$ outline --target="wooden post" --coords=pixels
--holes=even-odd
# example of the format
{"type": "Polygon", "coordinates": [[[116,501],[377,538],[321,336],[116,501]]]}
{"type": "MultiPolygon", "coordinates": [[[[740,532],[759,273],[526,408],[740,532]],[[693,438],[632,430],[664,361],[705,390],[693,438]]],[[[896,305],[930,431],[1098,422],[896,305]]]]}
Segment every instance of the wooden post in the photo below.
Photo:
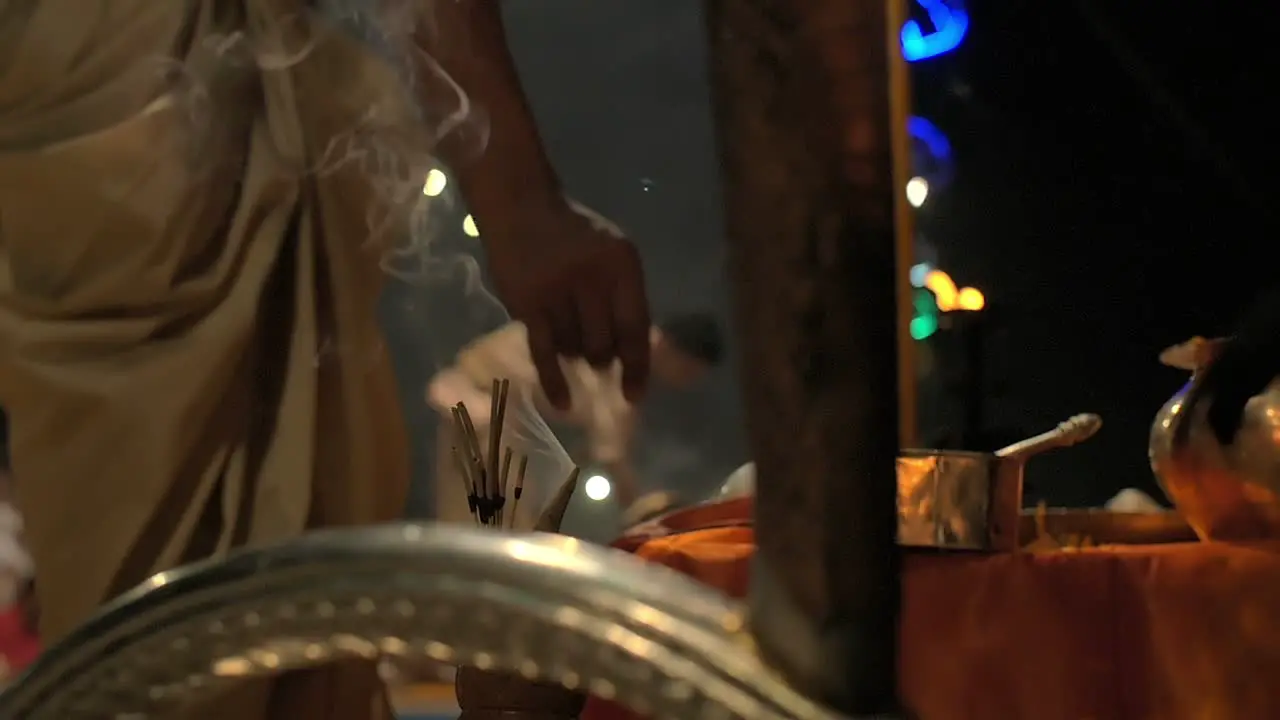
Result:
{"type": "Polygon", "coordinates": [[[915,232],[913,210],[906,197],[905,186],[912,176],[911,139],[908,128],[912,104],[911,83],[908,65],[900,48],[901,31],[907,20],[906,0],[887,0],[886,48],[891,51],[888,56],[890,84],[889,89],[892,135],[893,183],[895,190],[895,218],[898,348],[899,443],[901,447],[920,447],[916,371],[916,348],[910,333],[910,323],[914,313],[913,290],[909,277],[909,268],[913,265],[915,232]]]}
{"type": "Polygon", "coordinates": [[[897,618],[900,592],[896,524],[895,460],[899,444],[897,297],[894,172],[887,0],[707,0],[712,78],[723,172],[730,263],[743,351],[742,370],[749,437],[758,472],[756,528],[759,543],[750,598],[754,632],[763,653],[800,689],[850,715],[896,711],[897,618]]]}

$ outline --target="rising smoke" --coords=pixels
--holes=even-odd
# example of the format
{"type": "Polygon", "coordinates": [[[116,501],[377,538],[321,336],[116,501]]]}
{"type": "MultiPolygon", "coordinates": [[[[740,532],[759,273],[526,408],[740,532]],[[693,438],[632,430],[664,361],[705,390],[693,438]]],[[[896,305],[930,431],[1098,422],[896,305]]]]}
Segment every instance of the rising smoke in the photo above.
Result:
{"type": "MultiPolygon", "coordinates": [[[[467,156],[484,153],[489,128],[483,108],[477,108],[444,68],[414,42],[415,31],[433,33],[431,3],[418,0],[317,0],[314,5],[285,15],[265,9],[271,2],[249,2],[245,26],[205,36],[180,67],[167,68],[192,128],[185,151],[198,162],[223,162],[208,149],[238,142],[235,123],[224,121],[243,105],[260,99],[255,82],[270,82],[273,74],[290,73],[312,62],[331,62],[327,44],[352,45],[381,70],[361,78],[360,92],[338,81],[323,91],[353,95],[349,98],[326,97],[323,105],[348,103],[347,123],[322,130],[324,137],[311,137],[309,145],[319,151],[283,146],[275,148],[285,160],[298,163],[299,172],[319,178],[355,169],[374,192],[375,203],[367,209],[367,236],[350,240],[365,243],[378,255],[382,268],[397,281],[427,290],[399,308],[411,315],[395,323],[400,331],[423,333],[425,342],[392,343],[399,348],[418,348],[407,363],[436,370],[442,345],[452,353],[457,343],[441,338],[458,337],[459,322],[474,319],[463,335],[476,335],[475,318],[509,317],[483,281],[478,243],[457,243],[457,222],[446,222],[457,199],[452,191],[426,198],[422,190],[427,173],[440,166],[432,150],[447,139],[467,156]],[[414,90],[430,87],[431,107],[420,102],[414,90]]],[[[530,482],[526,503],[537,508],[572,467],[568,455],[535,408],[530,387],[510,397],[504,436],[516,452],[530,455],[530,482]]],[[[316,356],[320,362],[358,362],[365,351],[329,348],[316,356]]],[[[412,388],[401,396],[425,403],[423,388],[412,388]]],[[[298,115],[321,100],[298,97],[298,115]]],[[[453,481],[447,468],[433,481],[453,481]]],[[[433,438],[415,438],[415,442],[434,445],[433,438]]]]}

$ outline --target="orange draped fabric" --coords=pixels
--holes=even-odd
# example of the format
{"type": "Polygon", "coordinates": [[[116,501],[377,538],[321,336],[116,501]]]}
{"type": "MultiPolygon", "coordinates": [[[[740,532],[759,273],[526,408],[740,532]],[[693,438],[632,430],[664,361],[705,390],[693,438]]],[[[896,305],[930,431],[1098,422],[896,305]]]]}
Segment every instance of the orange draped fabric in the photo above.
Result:
{"type": "MultiPolygon", "coordinates": [[[[1193,544],[1112,547],[1051,553],[973,554],[908,553],[904,567],[901,669],[902,698],[924,720],[1249,720],[1280,717],[1280,543],[1259,545],[1193,544]]],[[[721,509],[711,529],[691,529],[618,543],[649,560],[673,567],[739,598],[745,594],[755,537],[746,522],[734,524],[721,509]]],[[[583,720],[621,720],[635,717],[608,703],[592,699],[583,720]]]]}

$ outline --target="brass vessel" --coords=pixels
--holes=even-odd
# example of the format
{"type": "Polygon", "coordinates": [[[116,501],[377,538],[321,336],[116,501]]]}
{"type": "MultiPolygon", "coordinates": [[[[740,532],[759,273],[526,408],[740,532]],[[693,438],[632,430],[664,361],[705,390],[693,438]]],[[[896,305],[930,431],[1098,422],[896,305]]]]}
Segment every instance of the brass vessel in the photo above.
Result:
{"type": "MultiPolygon", "coordinates": [[[[902,449],[897,461],[898,543],[905,546],[966,550],[1011,551],[1020,547],[1020,529],[1024,523],[1022,516],[1023,480],[1027,462],[1041,453],[1071,446],[1089,439],[1102,427],[1100,416],[1085,413],[1072,417],[1055,428],[992,453],[925,449],[902,449]]],[[[755,487],[755,464],[749,463],[736,470],[726,481],[711,501],[720,502],[753,495],[755,487]]]]}
{"type": "Polygon", "coordinates": [[[1161,357],[1166,364],[1193,371],[1192,379],[1165,404],[1155,419],[1150,436],[1149,455],[1152,469],[1166,494],[1202,540],[1244,540],[1280,537],[1280,380],[1274,381],[1260,394],[1251,398],[1245,406],[1242,425],[1232,445],[1221,445],[1206,422],[1206,411],[1214,398],[1208,396],[1191,408],[1184,400],[1202,376],[1199,371],[1212,361],[1211,353],[1179,353],[1180,348],[1172,348],[1161,357]],[[1176,440],[1183,423],[1191,423],[1181,441],[1176,440]]]}

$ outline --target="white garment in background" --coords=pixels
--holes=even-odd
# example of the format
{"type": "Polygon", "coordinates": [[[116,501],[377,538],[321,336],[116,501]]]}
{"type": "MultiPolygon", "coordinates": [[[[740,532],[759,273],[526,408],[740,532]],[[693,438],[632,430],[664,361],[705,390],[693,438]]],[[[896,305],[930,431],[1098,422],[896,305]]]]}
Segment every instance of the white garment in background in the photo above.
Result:
{"type": "Polygon", "coordinates": [[[1156,513],[1163,512],[1167,509],[1144,492],[1133,488],[1125,488],[1106,503],[1105,509],[1112,512],[1131,513],[1156,513]]]}
{"type": "Polygon", "coordinates": [[[0,503],[0,607],[7,607],[17,600],[20,588],[32,577],[34,570],[33,562],[22,542],[23,521],[20,515],[13,506],[7,503],[0,503]]]}
{"type": "MultiPolygon", "coordinates": [[[[529,349],[526,326],[514,321],[468,344],[460,352],[454,366],[437,374],[428,385],[428,400],[446,419],[438,447],[447,454],[453,441],[449,409],[462,402],[483,440],[487,440],[493,380],[508,380],[510,384],[507,414],[503,430],[503,444],[531,457],[522,509],[534,514],[567,477],[574,464],[541,418],[572,425],[585,431],[589,460],[604,467],[615,467],[626,462],[630,452],[636,412],[623,396],[620,363],[608,370],[598,371],[582,360],[560,360],[570,395],[569,411],[554,408],[543,393],[529,349]]],[[[437,517],[447,521],[468,521],[462,482],[450,457],[443,456],[437,475],[437,517]]],[[[527,528],[531,517],[517,518],[527,528]]]]}
{"type": "Polygon", "coordinates": [[[756,470],[754,462],[748,462],[730,474],[722,484],[713,500],[716,502],[729,500],[755,495],[756,470]]]}
{"type": "Polygon", "coordinates": [[[635,410],[624,398],[621,380],[621,365],[616,361],[608,370],[597,370],[581,359],[559,361],[571,396],[567,412],[554,408],[542,391],[529,349],[527,331],[523,323],[512,322],[468,345],[459,354],[456,365],[433,378],[429,395],[433,406],[444,411],[458,402],[464,402],[474,422],[487,424],[490,407],[490,394],[493,380],[510,380],[512,393],[527,393],[540,413],[549,420],[573,425],[584,429],[587,439],[587,452],[591,461],[604,465],[622,462],[628,458],[634,429],[635,410]]]}

